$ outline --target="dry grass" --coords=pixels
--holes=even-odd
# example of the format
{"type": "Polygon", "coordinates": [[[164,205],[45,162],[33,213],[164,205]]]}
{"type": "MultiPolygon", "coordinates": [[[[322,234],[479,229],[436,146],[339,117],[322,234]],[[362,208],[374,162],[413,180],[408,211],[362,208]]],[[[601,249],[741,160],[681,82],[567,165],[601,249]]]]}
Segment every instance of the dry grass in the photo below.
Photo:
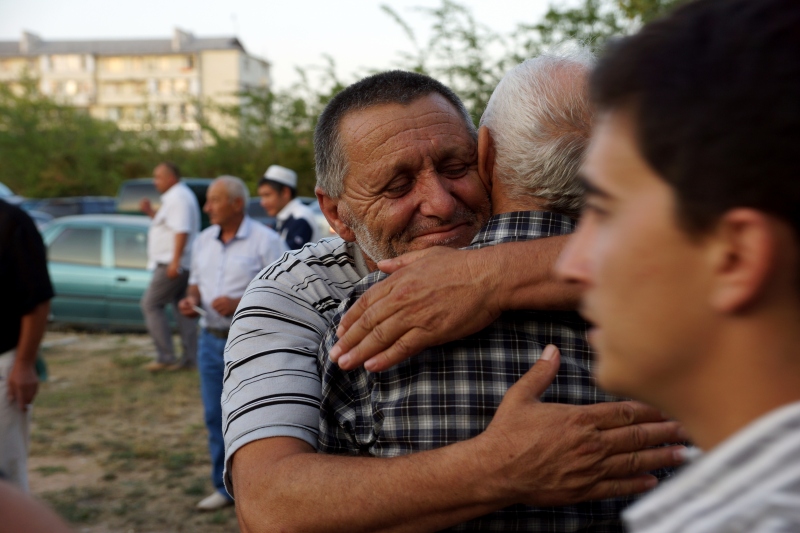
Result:
{"type": "Polygon", "coordinates": [[[197,372],[183,372],[152,375],[140,367],[152,358],[153,348],[147,335],[131,334],[123,335],[51,332],[46,335],[44,353],[49,367],[50,381],[43,385],[34,405],[29,468],[32,492],[51,506],[77,530],[89,532],[238,532],[234,508],[208,514],[195,513],[194,504],[213,490],[209,477],[210,468],[197,372]]]}

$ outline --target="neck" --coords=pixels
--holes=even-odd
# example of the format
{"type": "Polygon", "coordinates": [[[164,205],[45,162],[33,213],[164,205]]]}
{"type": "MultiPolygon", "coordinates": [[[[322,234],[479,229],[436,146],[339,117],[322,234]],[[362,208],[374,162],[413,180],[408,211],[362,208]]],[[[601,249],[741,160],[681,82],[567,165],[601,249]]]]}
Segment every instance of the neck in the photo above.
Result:
{"type": "Polygon", "coordinates": [[[800,317],[795,314],[784,315],[774,315],[755,324],[746,318],[729,322],[723,335],[714,338],[714,345],[697,357],[703,360],[686,375],[690,377],[672,386],[662,401],[655,399],[654,403],[664,409],[683,423],[696,445],[705,450],[710,450],[752,422],[779,407],[800,400],[800,334],[795,326],[800,317]]]}
{"type": "Polygon", "coordinates": [[[224,224],[220,224],[221,231],[220,232],[220,237],[222,241],[226,243],[233,239],[238,231],[239,228],[244,219],[244,215],[240,214],[228,221],[224,224]]]}
{"type": "Polygon", "coordinates": [[[544,199],[531,195],[525,195],[521,197],[511,197],[507,188],[498,180],[494,180],[492,187],[491,195],[492,207],[492,214],[495,215],[520,211],[547,211],[546,202],[544,199]]]}

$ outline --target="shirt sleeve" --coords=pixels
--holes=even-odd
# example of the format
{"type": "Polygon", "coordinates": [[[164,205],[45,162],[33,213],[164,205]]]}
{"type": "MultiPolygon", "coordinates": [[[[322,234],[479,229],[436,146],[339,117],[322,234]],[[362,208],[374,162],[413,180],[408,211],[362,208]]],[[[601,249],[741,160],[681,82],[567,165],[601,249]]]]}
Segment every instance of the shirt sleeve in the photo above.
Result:
{"type": "Polygon", "coordinates": [[[46,251],[41,236],[30,218],[23,212],[17,219],[19,223],[12,237],[12,248],[16,252],[11,254],[14,272],[16,301],[23,316],[33,311],[36,306],[53,298],[54,293],[47,269],[46,251]]]}
{"type": "Polygon", "coordinates": [[[202,239],[202,234],[196,238],[195,238],[191,246],[191,261],[190,265],[188,285],[199,285],[199,277],[200,273],[199,256],[200,243],[202,239]]]}
{"type": "Polygon", "coordinates": [[[182,194],[174,196],[176,197],[165,206],[161,207],[167,209],[165,222],[167,226],[176,233],[191,233],[193,229],[193,221],[191,199],[182,194]]]}

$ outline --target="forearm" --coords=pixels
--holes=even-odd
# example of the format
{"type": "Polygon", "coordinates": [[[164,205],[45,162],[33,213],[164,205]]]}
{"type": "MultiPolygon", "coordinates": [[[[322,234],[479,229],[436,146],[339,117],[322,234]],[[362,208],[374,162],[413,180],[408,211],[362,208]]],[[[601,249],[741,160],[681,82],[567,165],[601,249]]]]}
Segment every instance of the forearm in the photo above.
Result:
{"type": "Polygon", "coordinates": [[[49,300],[36,306],[32,311],[21,318],[19,341],[16,348],[15,364],[32,367],[35,363],[39,346],[47,325],[47,321],[50,309],[50,304],[49,300]]]}
{"type": "MultiPolygon", "coordinates": [[[[260,446],[272,447],[271,438],[251,444],[235,453],[233,468],[235,493],[242,532],[275,531],[342,531],[347,532],[370,531],[436,531],[488,513],[512,503],[499,494],[501,488],[490,483],[495,476],[474,440],[456,444],[442,449],[389,459],[362,457],[347,457],[317,454],[305,443],[307,453],[289,453],[274,461],[253,460],[260,446]]],[[[283,441],[302,442],[291,438],[277,438],[283,441]]]]}
{"type": "Polygon", "coordinates": [[[481,261],[489,267],[494,263],[493,269],[489,271],[497,284],[497,295],[501,310],[529,309],[552,310],[573,310],[577,308],[580,297],[580,291],[576,285],[556,279],[553,268],[561,251],[565,245],[569,236],[558,236],[517,243],[509,243],[481,249],[473,253],[484,254],[481,261]]]}
{"type": "Polygon", "coordinates": [[[172,264],[176,265],[180,265],[180,264],[184,249],[188,241],[188,233],[175,233],[175,241],[172,264]]]}

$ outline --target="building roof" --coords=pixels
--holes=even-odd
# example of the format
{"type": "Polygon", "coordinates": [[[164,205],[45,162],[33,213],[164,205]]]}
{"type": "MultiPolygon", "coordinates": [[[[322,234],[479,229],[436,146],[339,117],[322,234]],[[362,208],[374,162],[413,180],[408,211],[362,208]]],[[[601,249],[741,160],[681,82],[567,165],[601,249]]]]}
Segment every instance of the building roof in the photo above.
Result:
{"type": "Polygon", "coordinates": [[[237,49],[247,53],[237,37],[196,38],[190,33],[175,29],[173,37],[169,39],[85,40],[65,40],[53,41],[45,40],[34,34],[23,32],[21,41],[0,41],[0,57],[33,57],[41,55],[88,54],[100,56],[121,55],[156,55],[198,52],[208,50],[224,50],[237,49]]]}

